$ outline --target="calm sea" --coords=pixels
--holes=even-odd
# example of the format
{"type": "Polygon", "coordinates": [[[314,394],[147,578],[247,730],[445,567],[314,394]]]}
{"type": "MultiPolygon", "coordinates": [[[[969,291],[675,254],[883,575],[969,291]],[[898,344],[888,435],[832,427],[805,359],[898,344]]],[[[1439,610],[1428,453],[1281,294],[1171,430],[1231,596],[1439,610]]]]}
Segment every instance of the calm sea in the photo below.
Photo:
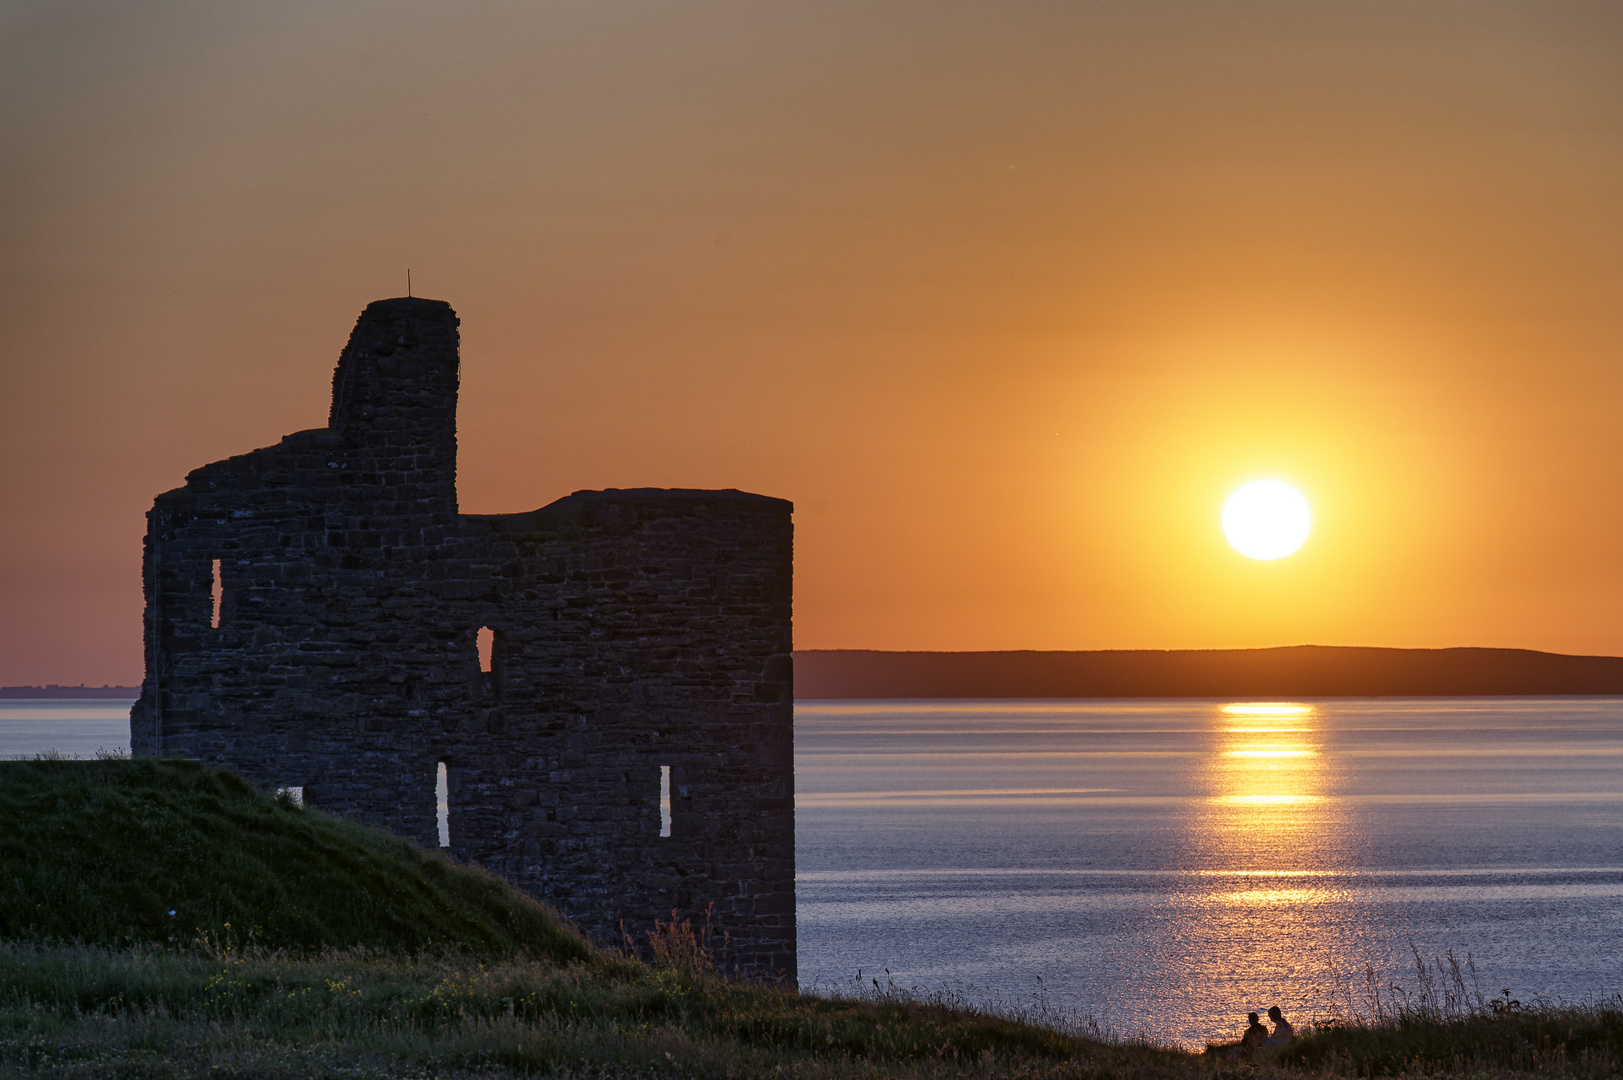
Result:
{"type": "MultiPolygon", "coordinates": [[[[1412,957],[1473,959],[1483,995],[1578,1001],[1623,991],[1623,698],[1425,698],[1246,703],[1176,700],[802,702],[797,706],[798,902],[802,983],[838,990],[875,979],[1004,1007],[1045,1006],[1095,1017],[1121,1033],[1195,1045],[1207,1038],[1238,1036],[1245,1012],[1278,1004],[1296,1021],[1368,1005],[1373,983],[1385,999],[1420,992],[1412,957]]],[[[119,702],[0,701],[0,757],[128,751],[127,704],[119,702]]]]}
{"type": "Polygon", "coordinates": [[[798,907],[802,983],[839,987],[873,979],[1012,1007],[1037,1003],[1093,1015],[1118,1032],[1195,1045],[1208,1038],[1239,1036],[1246,1012],[1277,1004],[1298,1021],[1369,1004],[1371,967],[1383,999],[1420,992],[1413,957],[1473,959],[1484,996],[1582,1000],[1623,990],[1623,698],[1426,698],[1247,703],[1177,700],[803,702],[797,707],[798,907]]]}
{"type": "Polygon", "coordinates": [[[130,745],[129,715],[132,702],[115,700],[29,699],[0,699],[0,759],[26,758],[42,754],[89,758],[105,753],[129,754],[130,745]]]}

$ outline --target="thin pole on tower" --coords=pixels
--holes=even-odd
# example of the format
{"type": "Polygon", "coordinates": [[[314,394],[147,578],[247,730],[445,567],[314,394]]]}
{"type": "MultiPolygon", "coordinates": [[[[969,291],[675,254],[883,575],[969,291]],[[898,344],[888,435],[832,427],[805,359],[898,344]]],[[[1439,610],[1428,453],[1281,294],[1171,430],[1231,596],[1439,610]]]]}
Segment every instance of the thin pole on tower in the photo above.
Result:
{"type": "Polygon", "coordinates": [[[410,270],[411,269],[407,268],[408,286],[408,298],[412,297],[412,290],[411,281],[410,270]]]}

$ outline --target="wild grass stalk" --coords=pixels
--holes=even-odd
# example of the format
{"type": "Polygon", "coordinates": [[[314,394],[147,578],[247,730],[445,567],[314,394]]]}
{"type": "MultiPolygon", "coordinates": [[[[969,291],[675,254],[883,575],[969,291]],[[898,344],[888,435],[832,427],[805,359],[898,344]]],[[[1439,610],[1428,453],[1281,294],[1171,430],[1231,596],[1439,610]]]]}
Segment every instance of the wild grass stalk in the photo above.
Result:
{"type": "Polygon", "coordinates": [[[1481,976],[1470,952],[1462,959],[1451,950],[1429,958],[1411,943],[1412,965],[1406,974],[1384,975],[1368,964],[1348,1008],[1313,1020],[1298,1039],[1272,1056],[1279,1066],[1365,1075],[1525,1075],[1609,1078],[1623,1075],[1623,997],[1576,1004],[1540,1002],[1526,1006],[1504,987],[1496,997],[1483,993],[1481,976]]]}
{"type": "MultiPolygon", "coordinates": [[[[1297,1075],[1339,1076],[1608,1077],[1617,1075],[1623,1041],[1623,1000],[1558,1010],[1463,1002],[1448,958],[1425,966],[1437,982],[1428,998],[1424,982],[1396,997],[1411,1008],[1326,1025],[1279,1051],[1248,1062],[1205,1061],[1194,1055],[1110,1038],[1094,1021],[1055,1009],[1043,996],[1003,1015],[970,1006],[962,991],[923,992],[871,977],[844,993],[819,995],[739,984],[717,977],[695,929],[675,919],[660,930],[668,945],[655,967],[625,959],[594,965],[525,956],[493,959],[463,952],[269,948],[253,941],[201,936],[184,948],[0,943],[0,1076],[606,1076],[993,1077],[1193,1080],[1297,1075]]],[[[1470,966],[1460,963],[1460,977],[1469,988],[1470,966]]]]}

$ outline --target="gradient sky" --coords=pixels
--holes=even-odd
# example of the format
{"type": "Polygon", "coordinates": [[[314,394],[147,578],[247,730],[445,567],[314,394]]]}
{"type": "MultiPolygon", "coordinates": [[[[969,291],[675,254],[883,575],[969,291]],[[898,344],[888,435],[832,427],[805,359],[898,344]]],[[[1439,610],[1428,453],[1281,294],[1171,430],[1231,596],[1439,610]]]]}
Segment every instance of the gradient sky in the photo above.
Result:
{"type": "Polygon", "coordinates": [[[405,289],[452,302],[463,319],[460,490],[466,512],[529,510],[577,489],[616,486],[737,487],[795,500],[797,646],[937,649],[1234,647],[1305,643],[1423,646],[1484,645],[1623,654],[1623,5],[1552,2],[669,3],[0,3],[0,683],[139,681],[142,514],[192,468],[325,422],[331,368],[362,306],[405,289]],[[1264,475],[1294,483],[1314,507],[1315,531],[1296,556],[1257,564],[1228,548],[1218,518],[1230,490],[1264,475]]]}

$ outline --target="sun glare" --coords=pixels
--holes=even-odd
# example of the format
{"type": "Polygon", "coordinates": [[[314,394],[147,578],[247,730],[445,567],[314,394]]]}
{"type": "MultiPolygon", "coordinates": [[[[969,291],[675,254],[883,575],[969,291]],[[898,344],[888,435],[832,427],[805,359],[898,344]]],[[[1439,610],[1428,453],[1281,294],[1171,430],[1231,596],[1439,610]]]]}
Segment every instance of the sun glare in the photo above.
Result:
{"type": "Polygon", "coordinates": [[[1244,485],[1232,494],[1225,505],[1222,517],[1223,530],[1231,545],[1242,554],[1257,560],[1279,559],[1297,550],[1306,539],[1311,525],[1311,516],[1307,503],[1299,493],[1286,484],[1272,480],[1261,480],[1244,485]]]}

